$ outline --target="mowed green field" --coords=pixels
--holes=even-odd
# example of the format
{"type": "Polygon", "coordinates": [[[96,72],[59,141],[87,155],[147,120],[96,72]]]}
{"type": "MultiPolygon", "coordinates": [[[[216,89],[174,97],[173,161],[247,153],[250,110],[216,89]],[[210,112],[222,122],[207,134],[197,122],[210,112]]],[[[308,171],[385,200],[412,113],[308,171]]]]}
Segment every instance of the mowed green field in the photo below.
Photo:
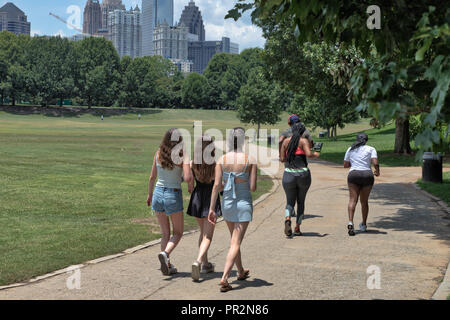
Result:
{"type": "MultiPolygon", "coordinates": [[[[143,114],[140,121],[135,114],[106,117],[102,122],[99,117],[86,114],[79,117],[51,117],[40,115],[17,115],[0,111],[0,285],[18,282],[32,277],[103,256],[120,252],[128,248],[160,237],[159,225],[146,205],[148,179],[154,154],[166,130],[172,127],[184,128],[192,131],[193,120],[204,120],[204,130],[212,127],[222,130],[240,125],[234,112],[222,111],[158,110],[151,114],[143,114]]],[[[272,181],[266,176],[261,176],[254,199],[271,189],[272,181]]],[[[186,215],[186,229],[196,228],[196,222],[186,215]]],[[[190,196],[184,185],[185,210],[190,196]]]]}

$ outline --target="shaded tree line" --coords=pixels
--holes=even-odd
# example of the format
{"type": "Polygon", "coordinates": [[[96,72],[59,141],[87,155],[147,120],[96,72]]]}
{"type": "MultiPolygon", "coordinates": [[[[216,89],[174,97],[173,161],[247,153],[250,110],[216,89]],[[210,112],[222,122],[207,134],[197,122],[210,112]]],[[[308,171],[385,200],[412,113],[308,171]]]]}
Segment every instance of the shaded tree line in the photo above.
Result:
{"type": "Polygon", "coordinates": [[[126,56],[121,59],[110,41],[100,38],[89,38],[75,42],[59,37],[38,37],[18,36],[5,31],[0,33],[0,105],[6,101],[13,105],[22,101],[26,101],[34,105],[48,106],[58,104],[62,106],[64,100],[71,100],[74,105],[113,107],[156,108],[237,109],[241,89],[247,82],[251,71],[262,64],[261,49],[248,49],[237,55],[222,53],[216,54],[211,60],[203,75],[193,73],[186,76],[169,60],[158,56],[131,58],[126,56]]]}

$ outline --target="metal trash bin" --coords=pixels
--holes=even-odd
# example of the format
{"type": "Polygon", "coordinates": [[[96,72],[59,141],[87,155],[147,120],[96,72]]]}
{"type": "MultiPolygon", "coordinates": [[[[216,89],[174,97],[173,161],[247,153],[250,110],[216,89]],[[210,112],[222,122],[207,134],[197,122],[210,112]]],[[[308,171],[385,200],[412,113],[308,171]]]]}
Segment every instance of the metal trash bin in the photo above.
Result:
{"type": "Polygon", "coordinates": [[[439,152],[438,154],[431,152],[425,152],[423,156],[422,177],[422,181],[426,182],[443,183],[443,157],[439,152]]]}

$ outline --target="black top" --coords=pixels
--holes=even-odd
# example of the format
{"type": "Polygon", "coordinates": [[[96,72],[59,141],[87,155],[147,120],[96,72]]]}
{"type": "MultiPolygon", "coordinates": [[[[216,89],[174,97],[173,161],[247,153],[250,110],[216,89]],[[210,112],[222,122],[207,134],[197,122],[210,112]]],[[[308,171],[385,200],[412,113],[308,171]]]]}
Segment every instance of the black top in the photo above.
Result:
{"type": "MultiPolygon", "coordinates": [[[[188,215],[198,218],[206,218],[208,215],[211,201],[212,191],[214,184],[214,180],[210,183],[203,183],[197,180],[194,173],[193,173],[195,180],[196,185],[191,195],[190,201],[187,212],[188,215]]],[[[216,207],[215,209],[217,217],[222,215],[219,195],[216,201],[216,207]]]]}
{"type": "Polygon", "coordinates": [[[294,161],[289,162],[285,162],[285,168],[292,169],[307,168],[308,166],[308,162],[306,156],[307,155],[296,155],[293,160],[294,161]]]}

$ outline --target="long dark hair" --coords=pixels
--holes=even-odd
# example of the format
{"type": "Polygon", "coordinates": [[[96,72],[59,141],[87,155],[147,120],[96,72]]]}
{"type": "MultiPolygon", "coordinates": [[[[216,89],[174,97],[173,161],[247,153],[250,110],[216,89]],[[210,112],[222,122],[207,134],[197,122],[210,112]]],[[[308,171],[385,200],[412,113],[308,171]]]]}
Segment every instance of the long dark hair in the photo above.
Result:
{"type": "Polygon", "coordinates": [[[296,151],[299,145],[300,139],[305,131],[306,130],[305,126],[301,123],[297,123],[292,126],[292,131],[293,135],[288,145],[287,161],[290,163],[294,160],[296,151]]]}
{"type": "MultiPolygon", "coordinates": [[[[183,141],[183,139],[179,130],[174,127],[166,132],[162,141],[160,145],[159,152],[159,158],[162,168],[166,169],[171,170],[175,167],[172,157],[172,151],[177,145],[183,141]]],[[[181,148],[179,155],[181,159],[183,156],[183,151],[181,148]]]]}
{"type": "Polygon", "coordinates": [[[215,168],[216,162],[208,163],[205,158],[204,152],[208,147],[212,148],[210,151],[210,156],[214,158],[215,156],[215,148],[214,141],[209,135],[204,135],[198,140],[195,148],[195,152],[201,153],[201,162],[197,163],[193,162],[192,166],[195,176],[197,180],[203,183],[208,183],[214,179],[215,173],[215,168]]]}
{"type": "Polygon", "coordinates": [[[357,135],[356,142],[352,145],[351,150],[354,150],[366,144],[368,140],[368,135],[365,133],[360,133],[357,135]]]}

